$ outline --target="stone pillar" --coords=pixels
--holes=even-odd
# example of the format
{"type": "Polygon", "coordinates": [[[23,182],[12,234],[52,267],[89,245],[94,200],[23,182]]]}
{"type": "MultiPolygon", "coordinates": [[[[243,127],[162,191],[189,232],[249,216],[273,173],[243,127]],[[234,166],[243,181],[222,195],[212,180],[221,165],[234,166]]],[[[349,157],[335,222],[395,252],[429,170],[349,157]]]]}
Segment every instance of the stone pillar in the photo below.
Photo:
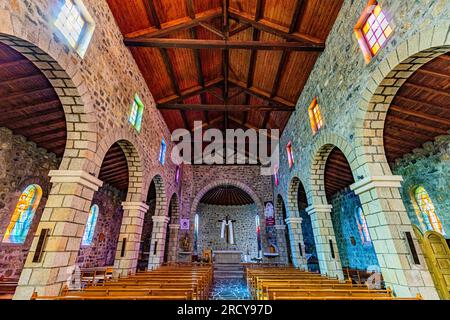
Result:
{"type": "Polygon", "coordinates": [[[152,270],[158,268],[163,263],[165,246],[165,238],[167,230],[167,225],[171,219],[166,216],[152,216],[153,224],[151,245],[150,250],[148,270],[152,270]]]}
{"type": "Polygon", "coordinates": [[[282,224],[280,225],[275,225],[276,234],[277,238],[277,243],[279,250],[280,258],[279,256],[279,261],[282,263],[289,264],[289,260],[288,253],[287,245],[286,236],[290,236],[286,234],[286,225],[282,224]]]}
{"type": "Polygon", "coordinates": [[[293,263],[295,268],[301,268],[307,270],[307,262],[305,254],[305,249],[303,240],[302,227],[301,229],[302,218],[296,217],[292,217],[285,220],[288,227],[291,249],[293,263]],[[300,245],[301,247],[301,253],[300,250],[300,245]]]}
{"type": "Polygon", "coordinates": [[[170,234],[169,243],[167,250],[169,250],[168,258],[168,262],[175,262],[177,261],[178,249],[178,245],[179,239],[178,241],[180,226],[179,224],[169,224],[169,230],[170,234]]]}
{"type": "Polygon", "coordinates": [[[430,274],[427,268],[422,251],[414,232],[402,200],[399,189],[403,180],[402,176],[378,176],[366,178],[352,185],[351,189],[360,197],[370,234],[386,286],[391,288],[398,297],[415,297],[419,292],[424,299],[439,299],[430,274]],[[421,264],[415,264],[404,232],[410,232],[421,264]]]}
{"type": "Polygon", "coordinates": [[[48,199],[29,252],[19,281],[19,285],[13,298],[17,300],[29,300],[34,292],[40,295],[52,296],[59,295],[63,285],[69,280],[75,267],[94,192],[103,184],[100,180],[84,171],[62,170],[49,171],[52,187],[48,199]],[[40,235],[42,229],[49,229],[48,237],[44,243],[42,256],[39,262],[33,262],[40,235]]]}
{"type": "Polygon", "coordinates": [[[306,212],[310,215],[312,226],[321,273],[330,277],[337,277],[343,281],[344,277],[337,244],[332,222],[331,215],[332,205],[315,205],[307,208],[306,212]],[[333,256],[331,246],[333,247],[334,257],[333,256]]]}
{"type": "Polygon", "coordinates": [[[123,202],[122,206],[124,210],[121,228],[119,238],[114,266],[115,268],[115,273],[124,276],[135,273],[136,272],[139,255],[144,219],[145,215],[149,209],[149,206],[141,202],[123,202]]]}

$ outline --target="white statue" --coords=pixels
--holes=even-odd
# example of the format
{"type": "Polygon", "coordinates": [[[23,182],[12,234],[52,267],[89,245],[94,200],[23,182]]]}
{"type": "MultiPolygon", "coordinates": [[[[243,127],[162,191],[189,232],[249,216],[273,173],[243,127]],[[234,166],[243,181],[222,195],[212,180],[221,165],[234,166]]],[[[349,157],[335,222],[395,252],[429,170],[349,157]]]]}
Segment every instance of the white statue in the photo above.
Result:
{"type": "Polygon", "coordinates": [[[229,220],[229,216],[227,215],[225,219],[225,220],[219,221],[223,224],[221,224],[221,238],[225,240],[227,244],[235,245],[234,236],[234,224],[237,220],[229,220]]]}

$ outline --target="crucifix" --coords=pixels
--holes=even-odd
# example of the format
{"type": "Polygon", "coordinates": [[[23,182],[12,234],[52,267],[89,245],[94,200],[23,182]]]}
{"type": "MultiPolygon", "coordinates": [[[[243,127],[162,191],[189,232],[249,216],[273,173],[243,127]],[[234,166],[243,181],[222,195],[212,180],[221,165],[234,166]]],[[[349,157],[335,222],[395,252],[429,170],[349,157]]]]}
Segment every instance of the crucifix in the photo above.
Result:
{"type": "Polygon", "coordinates": [[[225,240],[227,244],[231,244],[233,245],[235,244],[234,237],[234,229],[233,227],[236,220],[230,220],[228,214],[225,219],[226,220],[219,220],[220,223],[221,221],[221,238],[225,240]]]}

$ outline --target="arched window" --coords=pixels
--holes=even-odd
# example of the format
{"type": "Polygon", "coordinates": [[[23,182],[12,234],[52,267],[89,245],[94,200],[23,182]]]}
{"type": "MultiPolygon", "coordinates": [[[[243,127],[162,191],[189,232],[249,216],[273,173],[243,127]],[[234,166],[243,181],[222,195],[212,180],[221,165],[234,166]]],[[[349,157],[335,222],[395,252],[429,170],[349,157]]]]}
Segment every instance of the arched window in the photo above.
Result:
{"type": "Polygon", "coordinates": [[[97,221],[99,210],[99,209],[98,205],[93,205],[90,210],[83,237],[82,241],[82,245],[87,246],[91,245],[93,238],[97,221]]]}
{"type": "Polygon", "coordinates": [[[288,158],[289,168],[292,168],[294,164],[294,157],[292,145],[292,144],[291,140],[286,147],[287,153],[288,158]]]}
{"type": "Polygon", "coordinates": [[[314,135],[315,134],[319,132],[318,131],[323,127],[323,120],[319,104],[318,103],[317,98],[316,96],[311,104],[308,109],[311,125],[312,130],[314,135]]]}
{"type": "Polygon", "coordinates": [[[414,190],[414,198],[417,205],[420,211],[419,220],[423,222],[428,230],[432,230],[440,233],[445,236],[445,231],[444,231],[442,223],[437,214],[433,203],[428,193],[424,187],[420,186],[414,190]]]}
{"type": "Polygon", "coordinates": [[[258,246],[258,257],[260,257],[262,252],[262,248],[261,233],[260,219],[259,215],[256,215],[255,219],[256,227],[257,238],[258,246]]]}
{"type": "Polygon", "coordinates": [[[366,220],[362,209],[360,205],[359,207],[356,208],[355,216],[357,224],[361,239],[363,244],[367,244],[372,242],[366,220]]]}
{"type": "Polygon", "coordinates": [[[8,243],[21,244],[25,242],[30,227],[36,210],[42,197],[42,188],[38,185],[34,184],[28,186],[22,193],[16,206],[9,225],[4,236],[3,242],[8,243]]]}

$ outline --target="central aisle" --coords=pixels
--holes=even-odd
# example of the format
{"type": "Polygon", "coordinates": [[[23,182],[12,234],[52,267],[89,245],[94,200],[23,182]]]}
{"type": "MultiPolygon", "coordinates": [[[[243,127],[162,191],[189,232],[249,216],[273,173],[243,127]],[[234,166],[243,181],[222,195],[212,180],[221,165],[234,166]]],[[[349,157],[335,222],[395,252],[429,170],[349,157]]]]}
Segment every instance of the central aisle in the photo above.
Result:
{"type": "Polygon", "coordinates": [[[246,281],[243,279],[216,279],[214,282],[209,299],[210,300],[249,300],[251,299],[249,290],[248,289],[246,281]]]}

